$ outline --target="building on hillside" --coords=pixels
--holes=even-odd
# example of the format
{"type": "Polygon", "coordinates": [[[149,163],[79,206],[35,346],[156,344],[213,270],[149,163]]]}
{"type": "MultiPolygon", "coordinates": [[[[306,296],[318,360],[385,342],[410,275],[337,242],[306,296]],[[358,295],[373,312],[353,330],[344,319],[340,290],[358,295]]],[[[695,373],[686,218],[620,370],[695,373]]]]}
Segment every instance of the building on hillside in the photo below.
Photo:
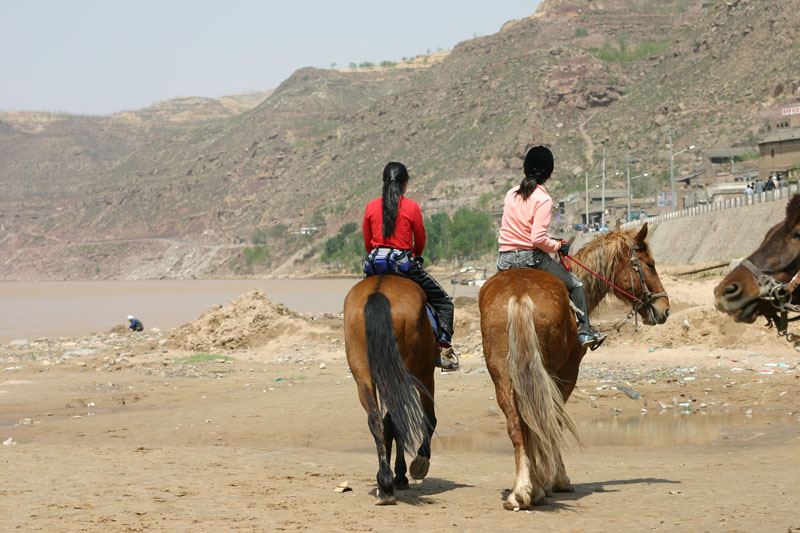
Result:
{"type": "Polygon", "coordinates": [[[714,148],[708,150],[706,154],[710,165],[717,177],[714,179],[709,178],[709,181],[721,182],[726,181],[746,181],[746,177],[752,173],[752,169],[757,167],[759,154],[757,146],[714,148]]]}
{"type": "Polygon", "coordinates": [[[800,178],[800,127],[778,129],[759,142],[760,157],[759,178],[763,180],[773,176],[783,177],[788,180],[800,178]]]}
{"type": "Polygon", "coordinates": [[[784,129],[800,127],[800,101],[794,101],[794,102],[766,109],[759,112],[759,117],[765,121],[771,129],[784,129]]]}
{"type": "Polygon", "coordinates": [[[315,226],[301,226],[299,230],[289,232],[293,235],[311,235],[316,234],[319,230],[319,228],[315,226]]]}

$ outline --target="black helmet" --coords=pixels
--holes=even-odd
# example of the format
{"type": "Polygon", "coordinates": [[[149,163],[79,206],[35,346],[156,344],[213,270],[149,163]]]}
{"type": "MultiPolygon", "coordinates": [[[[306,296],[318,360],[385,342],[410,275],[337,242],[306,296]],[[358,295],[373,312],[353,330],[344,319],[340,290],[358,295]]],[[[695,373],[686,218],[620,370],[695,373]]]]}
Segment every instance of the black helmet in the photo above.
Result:
{"type": "Polygon", "coordinates": [[[528,151],[525,158],[523,167],[525,176],[533,176],[536,169],[543,171],[545,176],[549,176],[552,172],[554,167],[554,161],[553,156],[550,150],[543,146],[535,146],[528,151]]]}

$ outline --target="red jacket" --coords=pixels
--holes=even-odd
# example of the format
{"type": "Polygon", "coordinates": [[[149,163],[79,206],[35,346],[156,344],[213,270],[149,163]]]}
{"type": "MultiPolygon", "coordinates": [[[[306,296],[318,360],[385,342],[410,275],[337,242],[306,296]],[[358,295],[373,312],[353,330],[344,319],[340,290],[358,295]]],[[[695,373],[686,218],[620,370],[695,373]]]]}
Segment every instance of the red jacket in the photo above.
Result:
{"type": "Polygon", "coordinates": [[[405,197],[401,196],[399,202],[394,232],[391,237],[384,239],[382,231],[382,196],[368,202],[365,212],[362,226],[365,248],[368,253],[373,249],[381,246],[407,250],[412,250],[415,256],[421,256],[424,250],[426,240],[426,236],[420,207],[416,202],[405,197]]]}

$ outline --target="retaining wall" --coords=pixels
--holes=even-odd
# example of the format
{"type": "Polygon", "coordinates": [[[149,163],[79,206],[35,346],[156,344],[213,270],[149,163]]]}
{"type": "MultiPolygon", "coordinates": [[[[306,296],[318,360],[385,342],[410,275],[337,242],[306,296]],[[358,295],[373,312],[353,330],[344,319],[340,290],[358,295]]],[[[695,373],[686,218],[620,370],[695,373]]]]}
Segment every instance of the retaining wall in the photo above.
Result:
{"type": "MultiPolygon", "coordinates": [[[[765,193],[739,196],[712,204],[699,206],[623,224],[622,228],[639,228],[644,222],[648,222],[648,238],[655,260],[659,263],[679,264],[694,263],[718,263],[748,256],[760,245],[767,231],[785,218],[786,205],[790,197],[798,192],[796,184],[792,186],[765,193]]],[[[597,235],[595,234],[581,234],[574,242],[575,249],[597,235]]]]}

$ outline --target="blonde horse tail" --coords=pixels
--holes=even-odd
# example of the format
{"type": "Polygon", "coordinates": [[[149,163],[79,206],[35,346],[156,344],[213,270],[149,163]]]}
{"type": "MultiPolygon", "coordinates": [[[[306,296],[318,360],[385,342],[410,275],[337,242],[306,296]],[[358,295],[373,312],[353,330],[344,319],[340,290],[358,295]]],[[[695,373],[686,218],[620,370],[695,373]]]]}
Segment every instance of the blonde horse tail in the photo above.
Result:
{"type": "Polygon", "coordinates": [[[508,365],[518,411],[529,432],[525,435],[526,447],[534,463],[539,483],[543,485],[556,475],[558,464],[558,450],[563,447],[566,430],[577,437],[577,428],[566,412],[562,395],[556,383],[545,367],[543,357],[534,323],[534,303],[527,294],[520,298],[512,297],[508,304],[508,338],[509,342],[508,365]]]}

